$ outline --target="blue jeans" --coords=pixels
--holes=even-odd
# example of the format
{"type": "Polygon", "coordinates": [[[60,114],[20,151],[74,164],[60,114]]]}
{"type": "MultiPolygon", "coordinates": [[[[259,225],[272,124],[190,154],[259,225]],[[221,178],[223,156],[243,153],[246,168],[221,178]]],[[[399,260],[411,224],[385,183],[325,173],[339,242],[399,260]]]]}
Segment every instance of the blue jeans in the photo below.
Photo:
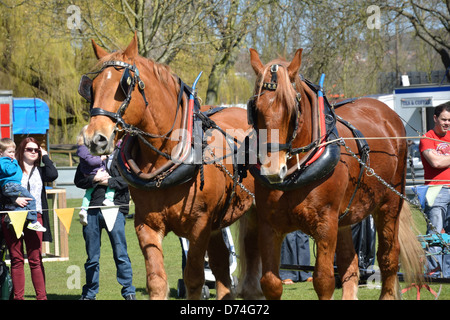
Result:
{"type": "MultiPolygon", "coordinates": [[[[450,210],[450,188],[442,187],[432,206],[430,206],[426,202],[425,208],[425,212],[432,225],[435,227],[435,230],[431,229],[429,225],[427,228],[427,234],[440,233],[443,228],[447,234],[450,230],[450,210]]],[[[428,256],[428,272],[440,266],[444,277],[450,277],[450,254],[442,255],[442,248],[438,246],[430,247],[429,251],[432,255],[428,256]]]]}
{"type": "Polygon", "coordinates": [[[99,290],[99,274],[100,268],[99,264],[101,241],[101,234],[103,227],[107,231],[111,244],[113,252],[113,257],[116,265],[117,271],[116,275],[118,283],[123,286],[121,293],[123,297],[131,294],[135,294],[135,288],[132,284],[132,270],[131,263],[127,251],[127,246],[125,234],[125,216],[119,211],[113,229],[109,232],[107,228],[101,209],[88,209],[87,225],[83,227],[83,236],[85,240],[86,250],[88,257],[85,265],[86,279],[86,283],[83,287],[82,292],[82,296],[90,299],[94,299],[99,290]]]}
{"type": "Polygon", "coordinates": [[[16,211],[24,211],[28,210],[27,216],[27,220],[33,223],[37,221],[36,201],[29,191],[20,184],[11,182],[5,184],[2,189],[2,192],[4,196],[10,199],[13,203],[16,211]],[[17,197],[25,197],[33,200],[28,200],[28,204],[24,207],[21,207],[14,203],[17,197]]]}

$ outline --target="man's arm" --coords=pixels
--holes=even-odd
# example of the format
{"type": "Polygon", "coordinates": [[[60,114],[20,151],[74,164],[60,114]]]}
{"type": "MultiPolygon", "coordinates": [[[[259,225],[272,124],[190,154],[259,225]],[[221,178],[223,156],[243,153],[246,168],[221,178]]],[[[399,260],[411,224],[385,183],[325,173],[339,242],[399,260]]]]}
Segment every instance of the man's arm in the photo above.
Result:
{"type": "Polygon", "coordinates": [[[88,189],[94,187],[95,187],[93,180],[94,176],[92,175],[85,176],[81,171],[80,166],[78,165],[74,179],[74,183],[78,188],[83,189],[88,189]]]}
{"type": "Polygon", "coordinates": [[[444,169],[450,167],[450,155],[442,155],[437,153],[436,150],[432,149],[427,149],[422,152],[423,156],[425,159],[432,167],[440,169],[444,169]]]}

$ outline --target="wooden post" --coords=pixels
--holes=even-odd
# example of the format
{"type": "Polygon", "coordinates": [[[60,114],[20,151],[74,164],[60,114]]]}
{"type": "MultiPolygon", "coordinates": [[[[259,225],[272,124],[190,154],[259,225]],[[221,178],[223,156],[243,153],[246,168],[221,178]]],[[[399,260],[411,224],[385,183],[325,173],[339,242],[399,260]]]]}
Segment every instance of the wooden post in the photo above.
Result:
{"type": "MultiPolygon", "coordinates": [[[[62,258],[69,258],[68,236],[67,232],[64,226],[57,216],[55,209],[67,207],[66,198],[66,189],[59,188],[46,189],[47,196],[53,198],[53,215],[54,229],[53,231],[55,247],[55,256],[58,256],[62,258]]],[[[48,248],[48,246],[46,245],[42,247],[48,248]]]]}
{"type": "MultiPolygon", "coordinates": [[[[63,222],[59,221],[60,239],[60,256],[65,258],[67,257],[68,259],[69,255],[68,236],[66,229],[62,223],[63,222]]],[[[66,197],[66,192],[65,188],[60,190],[64,190],[64,192],[60,192],[58,195],[59,201],[58,199],[59,204],[59,208],[67,208],[66,197]]]]}

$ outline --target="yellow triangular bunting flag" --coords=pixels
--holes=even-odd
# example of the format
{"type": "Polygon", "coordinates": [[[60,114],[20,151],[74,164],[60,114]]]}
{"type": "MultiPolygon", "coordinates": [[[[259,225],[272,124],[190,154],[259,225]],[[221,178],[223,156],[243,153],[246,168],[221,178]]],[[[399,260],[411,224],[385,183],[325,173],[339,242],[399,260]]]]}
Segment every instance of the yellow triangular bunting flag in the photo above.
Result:
{"type": "Polygon", "coordinates": [[[24,225],[28,212],[29,211],[9,211],[8,214],[10,218],[12,224],[18,240],[21,237],[23,230],[24,225]]]}
{"type": "Polygon", "coordinates": [[[430,185],[428,188],[426,195],[426,199],[429,206],[433,206],[434,202],[437,197],[443,186],[444,185],[430,185]]]}
{"type": "Polygon", "coordinates": [[[74,211],[74,208],[64,208],[60,209],[55,209],[55,211],[58,217],[61,221],[65,228],[67,232],[68,233],[69,233],[73,215],[74,211]]]}
{"type": "Polygon", "coordinates": [[[101,209],[108,231],[111,231],[113,228],[115,223],[119,208],[118,207],[116,208],[112,207],[114,208],[101,208],[101,209]]]}

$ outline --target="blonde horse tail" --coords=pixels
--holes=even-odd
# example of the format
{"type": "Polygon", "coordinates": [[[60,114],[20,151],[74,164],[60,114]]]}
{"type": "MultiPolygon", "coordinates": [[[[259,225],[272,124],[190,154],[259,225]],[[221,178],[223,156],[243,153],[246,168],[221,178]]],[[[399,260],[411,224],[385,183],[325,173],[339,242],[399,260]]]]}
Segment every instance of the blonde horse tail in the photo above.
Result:
{"type": "Polygon", "coordinates": [[[424,251],[417,237],[419,233],[412,217],[412,212],[408,203],[404,201],[400,214],[399,231],[400,257],[401,270],[404,274],[405,282],[410,284],[413,283],[420,285],[424,283],[425,257],[424,251]]]}
{"type": "Polygon", "coordinates": [[[253,206],[245,215],[238,220],[239,227],[238,244],[239,244],[238,275],[239,280],[237,290],[238,295],[244,299],[254,300],[263,298],[262,290],[260,285],[261,273],[261,260],[258,246],[257,223],[257,218],[255,209],[253,206]]]}

